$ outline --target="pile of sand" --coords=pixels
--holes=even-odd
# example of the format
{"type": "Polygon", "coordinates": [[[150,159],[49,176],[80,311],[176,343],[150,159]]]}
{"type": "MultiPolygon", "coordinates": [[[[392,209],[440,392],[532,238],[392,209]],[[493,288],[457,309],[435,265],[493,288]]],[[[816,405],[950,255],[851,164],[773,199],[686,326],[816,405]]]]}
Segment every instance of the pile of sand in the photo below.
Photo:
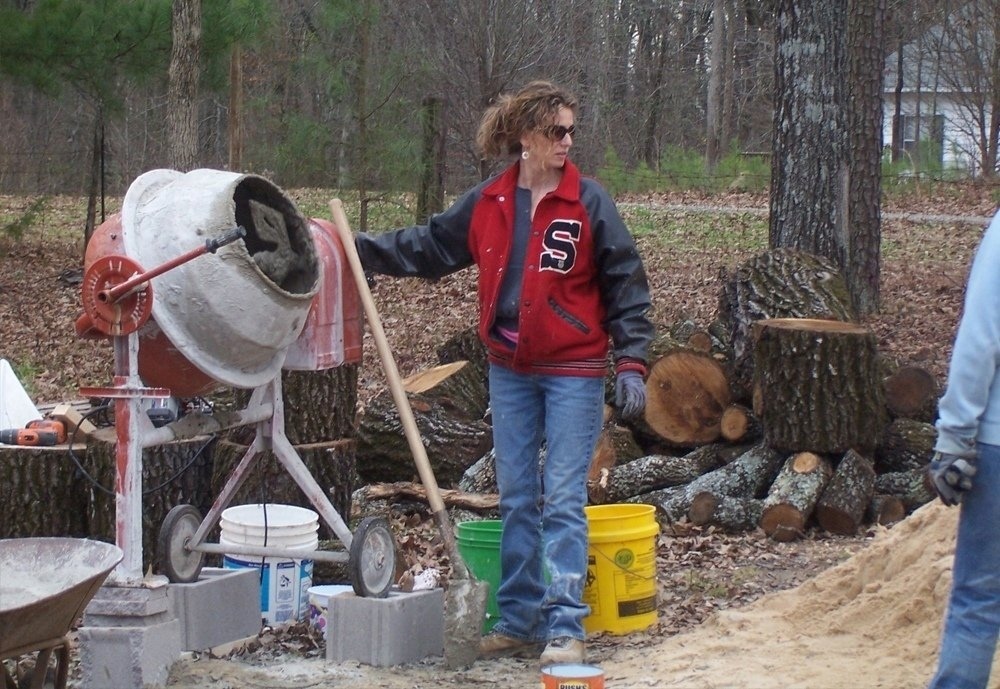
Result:
{"type": "MultiPolygon", "coordinates": [[[[869,546],[841,564],[794,589],[771,594],[742,609],[722,612],[689,632],[666,638],[659,645],[634,649],[622,648],[601,664],[609,688],[680,687],[687,689],[915,689],[925,686],[934,669],[941,624],[947,600],[958,512],[934,501],[891,529],[881,532],[869,546]]],[[[170,686],[226,688],[256,686],[314,686],[407,688],[440,687],[539,687],[539,669],[529,661],[479,661],[467,673],[448,672],[439,660],[401,668],[371,668],[354,664],[333,665],[319,661],[251,668],[226,661],[187,661],[176,666],[170,686]]]]}

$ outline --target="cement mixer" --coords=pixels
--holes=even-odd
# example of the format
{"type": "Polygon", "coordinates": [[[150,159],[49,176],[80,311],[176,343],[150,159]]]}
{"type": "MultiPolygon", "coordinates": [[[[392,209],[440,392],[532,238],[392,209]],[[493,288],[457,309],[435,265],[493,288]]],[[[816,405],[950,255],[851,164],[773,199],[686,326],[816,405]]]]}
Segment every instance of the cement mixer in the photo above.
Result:
{"type": "Polygon", "coordinates": [[[113,340],[114,376],[111,387],[81,388],[83,396],[114,399],[116,434],[116,542],[125,555],[109,581],[121,585],[142,584],[141,464],[142,448],[246,425],[255,427],[254,439],[204,518],[192,505],[177,505],[166,516],[158,538],[159,558],[170,582],[197,581],[206,554],[309,558],[321,561],[347,562],[357,595],[379,597],[387,595],[395,572],[395,542],[386,519],[363,519],[353,534],[285,436],[281,388],[281,369],[318,370],[361,360],[361,307],[335,227],[323,220],[306,220],[280,188],[260,176],[201,169],[186,173],[157,169],[139,176],[126,192],[121,213],[99,226],[87,247],[81,295],[83,313],[75,322],[78,336],[113,340]],[[289,552],[281,548],[223,545],[205,541],[263,451],[270,450],[311,502],[321,519],[345,546],[345,551],[289,552]],[[143,409],[158,400],[202,396],[223,385],[252,390],[247,407],[230,412],[192,411],[171,422],[155,426],[143,409]]]}

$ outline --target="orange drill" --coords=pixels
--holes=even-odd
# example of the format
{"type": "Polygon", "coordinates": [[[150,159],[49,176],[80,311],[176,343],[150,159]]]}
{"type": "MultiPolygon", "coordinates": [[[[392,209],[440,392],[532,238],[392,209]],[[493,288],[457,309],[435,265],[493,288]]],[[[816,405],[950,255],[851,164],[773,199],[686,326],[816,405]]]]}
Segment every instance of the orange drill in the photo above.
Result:
{"type": "Polygon", "coordinates": [[[61,422],[54,419],[40,419],[28,423],[25,428],[0,430],[0,444],[27,446],[53,446],[66,441],[66,426],[61,422]]]}

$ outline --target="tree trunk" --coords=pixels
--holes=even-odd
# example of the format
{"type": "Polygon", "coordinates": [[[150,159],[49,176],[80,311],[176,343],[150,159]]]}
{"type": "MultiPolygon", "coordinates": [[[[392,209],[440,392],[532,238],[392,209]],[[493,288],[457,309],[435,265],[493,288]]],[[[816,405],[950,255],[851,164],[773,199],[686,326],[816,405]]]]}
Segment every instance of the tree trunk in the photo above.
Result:
{"type": "Polygon", "coordinates": [[[848,192],[839,213],[847,218],[848,242],[845,252],[844,274],[855,309],[860,316],[878,312],[880,297],[880,275],[881,217],[880,213],[884,67],[885,59],[885,24],[886,0],[847,0],[847,30],[846,111],[847,163],[849,174],[848,192]]]}
{"type": "Polygon", "coordinates": [[[646,383],[647,393],[645,421],[655,432],[670,443],[683,447],[690,447],[711,443],[719,437],[721,416],[730,402],[729,384],[722,366],[710,356],[687,350],[676,350],[658,359],[651,367],[646,383]]]}
{"type": "Polygon", "coordinates": [[[640,458],[611,468],[602,491],[591,495],[592,502],[607,503],[614,503],[661,488],[686,484],[700,476],[721,466],[717,445],[705,445],[682,457],[655,455],[640,458]]]}
{"type": "Polygon", "coordinates": [[[238,172],[243,169],[243,144],[244,132],[243,111],[244,95],[242,57],[242,47],[238,45],[233,45],[230,59],[229,109],[228,152],[228,170],[238,172]]]}
{"type": "Polygon", "coordinates": [[[765,500],[760,524],[766,534],[775,540],[785,542],[797,539],[804,533],[806,524],[831,476],[832,472],[829,462],[822,457],[811,452],[799,452],[788,459],[775,479],[765,500]]]}
{"type": "Polygon", "coordinates": [[[924,468],[930,459],[937,437],[936,428],[931,424],[900,418],[890,423],[886,429],[883,441],[875,454],[876,468],[879,473],[901,472],[924,468]]]}
{"type": "Polygon", "coordinates": [[[631,498],[626,501],[654,505],[669,520],[678,521],[687,514],[696,495],[704,492],[733,497],[759,497],[772,483],[782,464],[783,456],[760,443],[727,464],[698,477],[686,484],[653,491],[631,498]]]}
{"type": "Polygon", "coordinates": [[[863,522],[866,510],[870,505],[874,490],[875,472],[871,462],[867,458],[850,449],[842,457],[829,483],[823,492],[816,507],[816,514],[819,525],[831,534],[854,535],[863,522]]]}
{"type": "Polygon", "coordinates": [[[884,381],[886,404],[891,416],[905,418],[930,423],[936,419],[939,393],[937,381],[931,373],[922,367],[912,366],[905,366],[899,368],[884,381]]]}
{"type": "Polygon", "coordinates": [[[842,269],[845,264],[847,235],[844,231],[847,219],[841,211],[847,191],[847,171],[844,148],[846,120],[843,108],[844,103],[847,12],[847,2],[804,2],[800,0],[779,0],[777,6],[775,68],[775,103],[773,125],[769,247],[794,248],[824,257],[842,269]]]}
{"type": "Polygon", "coordinates": [[[822,453],[841,453],[853,448],[863,451],[874,449],[878,444],[885,425],[885,407],[878,373],[876,336],[864,327],[844,322],[807,319],[769,319],[755,323],[754,384],[754,410],[760,418],[767,442],[778,450],[793,452],[806,450],[822,453]]]}
{"type": "Polygon", "coordinates": [[[902,520],[906,515],[906,509],[902,501],[898,498],[894,496],[876,493],[872,498],[866,510],[864,519],[867,523],[882,525],[889,525],[902,520]]]}
{"type": "Polygon", "coordinates": [[[495,450],[492,448],[468,468],[463,474],[458,483],[458,490],[470,493],[498,493],[495,465],[495,450]]]}
{"type": "Polygon", "coordinates": [[[443,120],[444,102],[438,97],[425,97],[422,103],[423,128],[422,168],[416,215],[416,224],[425,224],[430,216],[441,212],[444,207],[444,187],[446,130],[443,120]]]}
{"type": "Polygon", "coordinates": [[[440,364],[446,364],[461,361],[467,361],[474,369],[481,380],[483,385],[488,388],[488,361],[485,347],[479,337],[476,326],[461,331],[450,337],[436,350],[436,355],[440,364]]]}
{"type": "Polygon", "coordinates": [[[173,43],[169,71],[167,130],[171,167],[185,172],[196,168],[198,156],[198,84],[200,71],[201,25],[201,0],[172,0],[172,27],[173,43]]]}
{"type": "Polygon", "coordinates": [[[779,249],[760,254],[744,263],[731,273],[724,276],[719,305],[719,329],[727,332],[732,351],[730,379],[735,398],[749,398],[753,374],[753,352],[752,327],[756,321],[775,318],[814,318],[853,321],[855,317],[843,279],[833,264],[820,257],[789,249],[779,249]]]}

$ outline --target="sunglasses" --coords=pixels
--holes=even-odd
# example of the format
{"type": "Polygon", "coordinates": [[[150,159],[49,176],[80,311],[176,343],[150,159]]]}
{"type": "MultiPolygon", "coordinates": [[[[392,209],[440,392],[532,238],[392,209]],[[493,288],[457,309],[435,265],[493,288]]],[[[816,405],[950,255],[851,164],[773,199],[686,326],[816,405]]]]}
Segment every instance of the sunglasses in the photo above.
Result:
{"type": "Polygon", "coordinates": [[[575,136],[576,130],[575,125],[571,125],[568,127],[560,125],[551,125],[541,129],[542,133],[548,138],[553,141],[561,141],[566,135],[575,136]]]}

